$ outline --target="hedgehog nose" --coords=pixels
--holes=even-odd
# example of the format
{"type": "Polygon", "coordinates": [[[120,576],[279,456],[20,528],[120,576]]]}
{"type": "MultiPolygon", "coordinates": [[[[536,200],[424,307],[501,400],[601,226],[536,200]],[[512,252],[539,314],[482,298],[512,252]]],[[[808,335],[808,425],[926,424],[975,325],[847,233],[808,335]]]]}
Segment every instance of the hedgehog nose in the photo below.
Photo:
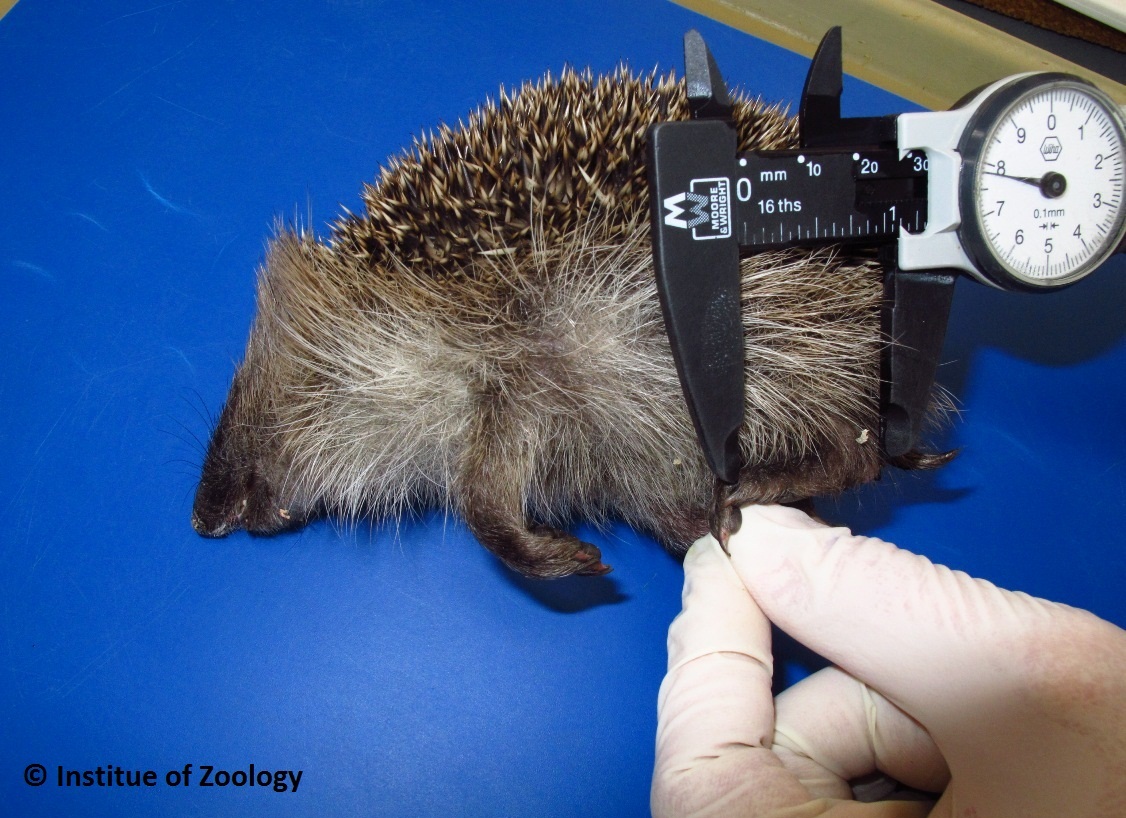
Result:
{"type": "Polygon", "coordinates": [[[230,532],[231,528],[223,522],[221,522],[213,526],[208,525],[194,510],[191,517],[191,524],[193,528],[199,535],[210,538],[217,538],[225,536],[230,532]]]}

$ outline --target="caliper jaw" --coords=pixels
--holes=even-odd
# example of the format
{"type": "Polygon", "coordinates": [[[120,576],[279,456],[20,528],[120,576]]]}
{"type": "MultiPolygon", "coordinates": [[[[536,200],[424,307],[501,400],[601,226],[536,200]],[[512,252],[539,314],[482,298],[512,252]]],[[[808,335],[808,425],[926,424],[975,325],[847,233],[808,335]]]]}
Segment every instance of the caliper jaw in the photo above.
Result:
{"type": "Polygon", "coordinates": [[[803,88],[799,110],[799,139],[802,148],[843,148],[855,146],[888,148],[896,145],[896,116],[841,118],[841,99],[843,88],[842,29],[836,25],[825,34],[814,55],[803,88]]]}
{"type": "MultiPolygon", "coordinates": [[[[900,253],[880,253],[885,269],[885,292],[882,327],[886,343],[881,362],[881,416],[880,445],[889,459],[903,457],[915,448],[930,403],[954,291],[956,270],[928,269],[905,271],[899,268],[900,253]]],[[[901,147],[898,131],[898,116],[842,118],[840,101],[843,89],[842,28],[832,27],[823,38],[813,58],[803,90],[799,116],[800,141],[803,148],[901,147]]],[[[911,241],[914,237],[901,227],[899,241],[911,241]]],[[[884,249],[895,250],[895,244],[884,249]]]]}
{"type": "Polygon", "coordinates": [[[696,30],[689,30],[684,37],[684,51],[687,99],[693,119],[720,119],[730,122],[732,118],[732,103],[724,81],[712,55],[701,35],[696,30]]]}
{"type": "Polygon", "coordinates": [[[648,133],[652,236],[657,285],[668,337],[686,401],[708,464],[721,482],[734,485],[744,464],[738,438],[744,415],[744,344],[741,315],[741,289],[738,242],[728,224],[713,225],[712,211],[725,199],[729,203],[738,137],[730,121],[731,103],[721,75],[701,35],[691,30],[684,39],[687,89],[694,121],[655,124],[648,133]]]}
{"type": "Polygon", "coordinates": [[[895,459],[911,453],[918,441],[931,399],[954,292],[956,270],[936,270],[902,271],[892,262],[886,269],[884,306],[882,320],[887,343],[882,362],[881,417],[881,447],[888,458],[895,459]]]}

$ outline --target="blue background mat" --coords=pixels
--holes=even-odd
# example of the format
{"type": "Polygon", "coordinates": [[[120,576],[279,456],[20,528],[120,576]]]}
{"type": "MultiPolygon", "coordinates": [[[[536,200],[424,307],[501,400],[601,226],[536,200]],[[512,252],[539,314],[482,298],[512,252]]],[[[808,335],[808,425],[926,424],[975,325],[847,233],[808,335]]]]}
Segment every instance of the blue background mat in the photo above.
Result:
{"type": "MultiPolygon", "coordinates": [[[[532,583],[503,570],[452,518],[344,528],[323,521],[285,538],[202,540],[187,522],[209,412],[218,412],[252,318],[254,270],[275,217],[303,218],[320,230],[344,206],[357,209],[361,183],[420,130],[463,116],[488,95],[569,63],[606,71],[624,59],[639,70],[681,68],[681,35],[690,26],[702,30],[728,79],[763,96],[796,104],[808,61],[664,3],[397,3],[63,2],[22,0],[0,24],[0,452],[0,814],[13,815],[646,816],[657,690],[664,671],[666,627],[679,608],[681,568],[655,544],[621,528],[580,533],[598,544],[616,571],[606,579],[532,583]],[[57,766],[82,770],[111,765],[157,772],[154,789],[59,788],[57,766]],[[303,770],[298,791],[197,787],[203,765],[243,771],[303,770]],[[163,776],[190,763],[193,786],[168,787],[163,776]],[[48,782],[34,789],[23,781],[28,764],[44,764],[48,782]]],[[[964,454],[939,475],[898,475],[823,507],[830,516],[1006,586],[1078,605],[1126,625],[1120,521],[1126,511],[1126,262],[1120,257],[1089,281],[1051,298],[1009,295],[960,282],[940,380],[961,399],[965,414],[943,440],[964,454]]],[[[849,80],[845,113],[878,115],[911,108],[882,92],[849,80]]],[[[783,641],[780,683],[791,681],[812,658],[783,641]]]]}

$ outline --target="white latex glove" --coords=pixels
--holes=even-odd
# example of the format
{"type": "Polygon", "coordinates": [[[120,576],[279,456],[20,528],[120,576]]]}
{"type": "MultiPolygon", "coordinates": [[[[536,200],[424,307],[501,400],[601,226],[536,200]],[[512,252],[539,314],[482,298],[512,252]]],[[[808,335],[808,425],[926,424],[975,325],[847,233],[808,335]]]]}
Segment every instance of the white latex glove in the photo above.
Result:
{"type": "Polygon", "coordinates": [[[922,818],[1123,818],[1126,814],[1126,632],[1087,612],[1000,589],[875,539],[853,536],[847,529],[826,527],[797,510],[776,506],[744,508],[740,531],[731,538],[729,559],[710,535],[695,543],[686,557],[683,611],[669,629],[669,669],[659,696],[657,750],[651,802],[655,816],[752,816],[756,818],[922,818]],[[770,621],[835,664],[771,699],[770,621]],[[936,804],[901,801],[862,803],[851,800],[848,781],[877,771],[915,788],[942,793],[936,804]]]}

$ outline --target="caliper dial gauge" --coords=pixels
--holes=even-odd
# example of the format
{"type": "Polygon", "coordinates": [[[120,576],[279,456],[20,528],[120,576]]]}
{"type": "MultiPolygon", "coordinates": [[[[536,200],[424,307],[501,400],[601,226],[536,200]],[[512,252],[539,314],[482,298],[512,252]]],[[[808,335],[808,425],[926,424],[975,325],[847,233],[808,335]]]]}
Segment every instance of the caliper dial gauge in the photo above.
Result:
{"type": "Polygon", "coordinates": [[[963,159],[958,195],[961,214],[960,241],[977,270],[998,287],[1042,291],[1076,282],[1100,265],[1120,244],[1126,231],[1126,208],[1124,204],[1126,133],[1121,110],[1107,95],[1081,79],[1063,74],[1038,74],[1020,78],[992,93],[974,113],[957,148],[963,159]]]}

